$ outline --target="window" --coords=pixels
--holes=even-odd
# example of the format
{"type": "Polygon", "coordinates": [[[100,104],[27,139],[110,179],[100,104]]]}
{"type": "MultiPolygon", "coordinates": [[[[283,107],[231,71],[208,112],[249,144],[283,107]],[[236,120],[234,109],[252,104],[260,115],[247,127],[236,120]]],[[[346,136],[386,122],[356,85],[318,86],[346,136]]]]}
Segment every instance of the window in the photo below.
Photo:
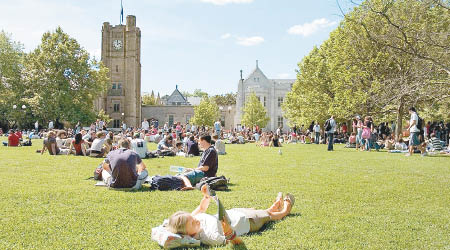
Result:
{"type": "Polygon", "coordinates": [[[278,97],[278,107],[282,107],[281,106],[283,102],[283,97],[278,97]]]}
{"type": "Polygon", "coordinates": [[[117,89],[121,89],[122,88],[122,84],[120,83],[118,83],[117,88],[117,89]]]}
{"type": "Polygon", "coordinates": [[[294,84],[290,84],[290,88],[292,89],[293,85],[294,84]]]}
{"type": "Polygon", "coordinates": [[[112,89],[116,89],[116,83],[112,83],[112,89]]]}
{"type": "Polygon", "coordinates": [[[120,128],[120,120],[113,120],[113,128],[120,128]]]}
{"type": "Polygon", "coordinates": [[[116,72],[120,72],[118,70],[118,65],[116,65],[116,72]]]}
{"type": "Polygon", "coordinates": [[[220,126],[225,127],[225,115],[221,115],[221,120],[220,118],[221,124],[222,125],[220,126]]]}
{"type": "Polygon", "coordinates": [[[179,106],[181,105],[181,102],[177,102],[176,105],[179,106]]]}
{"type": "Polygon", "coordinates": [[[283,117],[282,116],[278,116],[278,124],[277,122],[278,126],[279,127],[283,127],[283,117]]]}
{"type": "Polygon", "coordinates": [[[120,112],[120,103],[114,103],[114,112],[120,112]]]}
{"type": "Polygon", "coordinates": [[[169,115],[169,126],[172,126],[174,122],[174,116],[173,115],[169,115]]]}
{"type": "Polygon", "coordinates": [[[191,115],[186,115],[186,123],[189,123],[191,118],[191,115]]]}
{"type": "Polygon", "coordinates": [[[258,101],[261,102],[261,97],[259,96],[257,96],[258,101]]]}
{"type": "Polygon", "coordinates": [[[254,79],[254,82],[258,81],[257,80],[256,76],[254,79]]]}
{"type": "Polygon", "coordinates": [[[266,107],[267,99],[265,95],[264,98],[264,107],[266,107]]]}

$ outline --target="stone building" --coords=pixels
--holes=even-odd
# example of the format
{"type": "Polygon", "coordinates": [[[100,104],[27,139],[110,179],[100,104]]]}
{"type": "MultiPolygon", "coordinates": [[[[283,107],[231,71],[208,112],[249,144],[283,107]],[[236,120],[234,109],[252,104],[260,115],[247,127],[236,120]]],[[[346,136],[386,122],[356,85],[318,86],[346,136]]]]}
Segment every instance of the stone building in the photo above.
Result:
{"type": "MultiPolygon", "coordinates": [[[[157,120],[160,127],[166,123],[170,126],[177,122],[184,124],[190,121],[190,120],[194,115],[194,107],[200,103],[201,98],[197,97],[184,97],[182,93],[179,90],[177,85],[176,88],[171,95],[161,98],[161,105],[149,106],[142,106],[142,115],[143,119],[152,120],[157,120]]],[[[235,111],[235,105],[231,105],[233,106],[219,107],[220,115],[220,119],[222,123],[223,128],[227,130],[232,130],[235,111]]]]}
{"type": "Polygon", "coordinates": [[[258,61],[256,61],[256,68],[246,79],[242,79],[242,73],[238,86],[236,105],[236,112],[234,118],[234,126],[240,126],[241,124],[242,110],[249,95],[254,92],[265,108],[270,119],[269,123],[265,129],[268,130],[274,131],[281,126],[285,132],[289,129],[288,122],[283,116],[281,105],[283,102],[286,95],[291,89],[296,79],[271,79],[267,78],[258,66],[258,61]]]}
{"type": "Polygon", "coordinates": [[[121,25],[112,26],[107,22],[103,23],[102,32],[102,42],[101,59],[104,64],[109,70],[110,83],[107,91],[95,101],[94,106],[97,111],[103,109],[113,119],[109,127],[119,128],[124,121],[129,126],[135,127],[141,125],[141,65],[140,61],[141,47],[141,31],[136,25],[136,17],[129,14],[126,18],[126,25],[121,25]]]}

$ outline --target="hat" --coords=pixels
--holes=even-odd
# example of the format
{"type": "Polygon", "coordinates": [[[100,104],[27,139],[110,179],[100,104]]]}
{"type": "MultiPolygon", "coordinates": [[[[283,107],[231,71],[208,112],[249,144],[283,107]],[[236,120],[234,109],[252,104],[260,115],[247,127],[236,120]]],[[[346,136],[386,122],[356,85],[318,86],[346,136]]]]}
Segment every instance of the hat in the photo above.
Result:
{"type": "Polygon", "coordinates": [[[356,119],[361,119],[359,115],[356,115],[356,119]]]}

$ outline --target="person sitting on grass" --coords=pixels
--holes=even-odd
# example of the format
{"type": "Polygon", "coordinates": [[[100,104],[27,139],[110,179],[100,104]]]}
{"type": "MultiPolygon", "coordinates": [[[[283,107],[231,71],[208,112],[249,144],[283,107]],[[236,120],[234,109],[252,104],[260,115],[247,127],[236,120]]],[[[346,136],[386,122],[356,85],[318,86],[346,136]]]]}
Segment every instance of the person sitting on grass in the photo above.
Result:
{"type": "Polygon", "coordinates": [[[86,150],[86,144],[84,140],[82,139],[82,135],[81,133],[77,133],[75,136],[75,139],[71,142],[69,150],[71,152],[69,153],[73,153],[77,156],[85,156],[87,155],[86,150]]]}
{"type": "Polygon", "coordinates": [[[140,133],[136,133],[133,135],[133,139],[131,141],[131,149],[138,154],[141,159],[143,159],[147,158],[148,153],[147,142],[144,140],[140,138],[140,133]]]}
{"type": "Polygon", "coordinates": [[[50,155],[66,155],[69,153],[69,149],[61,149],[57,146],[56,139],[56,135],[54,131],[50,131],[47,136],[48,136],[43,142],[43,147],[41,151],[41,155],[44,154],[45,150],[48,150],[50,155]]]}
{"type": "Polygon", "coordinates": [[[101,131],[96,134],[96,137],[92,143],[91,147],[89,150],[89,156],[92,157],[96,158],[100,158],[104,157],[105,153],[106,153],[107,149],[102,146],[105,144],[106,138],[106,134],[102,131],[101,131]]]}
{"type": "Polygon", "coordinates": [[[214,146],[216,150],[219,155],[224,155],[226,154],[225,145],[225,144],[220,137],[216,134],[213,137],[214,141],[215,139],[215,144],[214,146]]]}
{"type": "Polygon", "coordinates": [[[277,134],[274,134],[271,141],[270,142],[269,146],[272,147],[282,147],[282,145],[277,134]]]}
{"type": "Polygon", "coordinates": [[[139,156],[134,151],[130,150],[130,141],[127,139],[121,139],[118,144],[120,148],[110,152],[106,157],[102,164],[103,171],[102,172],[102,178],[106,185],[113,188],[127,188],[140,189],[143,183],[148,175],[146,168],[146,166],[139,156]]]}
{"type": "Polygon", "coordinates": [[[158,143],[157,148],[158,151],[164,151],[171,150],[171,149],[173,146],[173,137],[169,135],[168,134],[165,138],[158,143]]]}
{"type": "Polygon", "coordinates": [[[388,136],[385,141],[385,149],[390,150],[394,149],[395,147],[395,140],[391,137],[393,136],[388,136]]]}
{"type": "Polygon", "coordinates": [[[203,197],[198,207],[192,212],[179,211],[173,214],[169,219],[168,226],[168,230],[176,234],[187,235],[199,240],[205,245],[214,246],[225,245],[230,242],[235,245],[243,243],[239,236],[254,232],[259,232],[267,222],[280,220],[289,215],[295,200],[293,196],[288,193],[283,200],[282,193],[279,193],[274,203],[267,210],[258,210],[251,208],[234,208],[229,210],[225,210],[222,204],[214,193],[210,191],[208,185],[203,185],[201,190],[203,197]],[[214,216],[205,213],[209,206],[212,197],[218,206],[218,214],[214,216]]]}
{"type": "Polygon", "coordinates": [[[4,147],[5,146],[12,147],[16,147],[20,145],[20,141],[19,137],[15,134],[13,130],[9,130],[8,141],[9,142],[3,142],[4,147]]]}
{"type": "Polygon", "coordinates": [[[443,149],[442,145],[439,139],[437,138],[435,133],[431,133],[431,137],[428,141],[428,146],[429,144],[430,150],[428,150],[432,152],[437,151],[442,151],[443,149]]]}
{"type": "Polygon", "coordinates": [[[199,156],[200,154],[198,143],[195,140],[194,134],[189,137],[189,139],[186,144],[186,152],[188,155],[199,156]]]}

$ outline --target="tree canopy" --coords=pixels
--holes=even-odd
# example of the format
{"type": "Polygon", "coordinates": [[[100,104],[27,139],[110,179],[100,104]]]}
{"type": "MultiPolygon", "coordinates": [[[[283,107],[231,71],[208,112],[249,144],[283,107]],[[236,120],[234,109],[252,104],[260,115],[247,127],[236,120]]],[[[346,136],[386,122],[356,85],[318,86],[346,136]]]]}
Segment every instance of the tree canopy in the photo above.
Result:
{"type": "Polygon", "coordinates": [[[47,32],[43,34],[41,44],[33,51],[26,56],[22,76],[24,84],[28,87],[24,89],[22,96],[24,100],[31,109],[33,114],[41,120],[45,121],[49,120],[64,121],[74,124],[78,121],[86,123],[91,122],[95,119],[96,115],[93,109],[93,101],[107,88],[107,75],[108,69],[94,59],[91,60],[88,53],[75,39],[65,33],[59,26],[54,32],[47,32]]]}
{"type": "MultiPolygon", "coordinates": [[[[434,0],[416,1],[411,0],[397,1],[366,0],[347,14],[337,29],[330,33],[330,37],[318,47],[314,48],[299,64],[297,79],[283,106],[287,118],[298,124],[317,120],[322,122],[332,114],[339,120],[347,120],[357,114],[374,116],[375,119],[390,120],[396,119],[400,127],[408,106],[415,106],[423,112],[423,116],[437,119],[441,109],[450,103],[449,59],[450,39],[449,34],[450,16],[447,2],[434,0]]],[[[448,111],[446,117],[439,117],[444,120],[449,118],[448,111]]]]}
{"type": "Polygon", "coordinates": [[[189,121],[193,124],[201,126],[213,126],[214,122],[220,117],[219,109],[216,103],[211,100],[211,98],[207,97],[203,97],[199,105],[194,107],[194,117],[189,121]]]}
{"type": "Polygon", "coordinates": [[[258,99],[255,94],[256,93],[252,93],[249,97],[245,104],[243,108],[243,112],[241,120],[241,123],[247,127],[252,128],[252,129],[257,126],[261,128],[267,127],[266,126],[270,119],[267,115],[267,114],[266,110],[262,104],[258,99]]]}

